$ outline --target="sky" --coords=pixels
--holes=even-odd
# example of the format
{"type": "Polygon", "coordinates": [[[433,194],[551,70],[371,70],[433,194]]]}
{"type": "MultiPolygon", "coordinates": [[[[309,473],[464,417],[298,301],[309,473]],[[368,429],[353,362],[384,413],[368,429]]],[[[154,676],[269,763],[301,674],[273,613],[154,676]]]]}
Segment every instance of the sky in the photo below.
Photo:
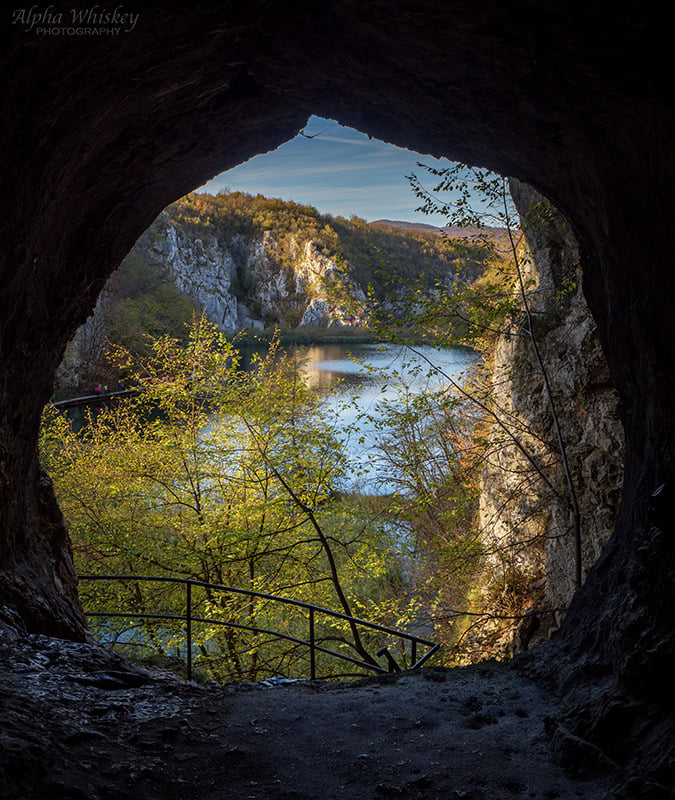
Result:
{"type": "MultiPolygon", "coordinates": [[[[214,178],[197,190],[214,194],[225,188],[287,200],[316,207],[321,213],[346,217],[356,215],[370,222],[380,219],[398,220],[443,225],[448,221],[440,215],[431,216],[414,211],[420,202],[414,195],[405,176],[415,171],[421,179],[426,173],[416,165],[418,161],[437,167],[449,166],[451,162],[390,145],[333,121],[312,116],[304,130],[305,136],[299,135],[271,152],[260,155],[214,178]]],[[[431,188],[431,182],[426,179],[422,182],[431,188]]]]}

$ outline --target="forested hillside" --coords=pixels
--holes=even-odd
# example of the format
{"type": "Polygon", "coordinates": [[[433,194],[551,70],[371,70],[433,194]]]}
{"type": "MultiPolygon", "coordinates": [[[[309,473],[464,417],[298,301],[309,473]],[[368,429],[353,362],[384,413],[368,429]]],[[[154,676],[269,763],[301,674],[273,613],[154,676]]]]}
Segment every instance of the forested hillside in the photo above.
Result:
{"type": "Polygon", "coordinates": [[[473,281],[485,273],[486,247],[453,239],[431,228],[419,230],[320,214],[314,207],[234,191],[213,196],[194,192],[169,206],[145,232],[106,285],[92,318],[79,330],[66,355],[56,386],[61,390],[112,380],[105,367],[105,355],[110,343],[143,352],[147,335],[180,335],[195,312],[204,314],[228,335],[244,329],[270,330],[277,326],[287,333],[300,330],[315,338],[326,334],[328,328],[367,335],[376,308],[398,318],[407,313],[406,299],[413,290],[448,292],[473,281]]]}
{"type": "Polygon", "coordinates": [[[298,243],[311,241],[319,254],[334,260],[357,285],[364,289],[371,283],[381,297],[386,287],[400,286],[421,277],[431,283],[437,280],[476,278],[480,271],[481,248],[477,246],[471,253],[433,228],[419,230],[414,227],[396,227],[374,223],[370,224],[355,215],[348,219],[320,214],[315,207],[239,192],[214,195],[192,193],[166,209],[168,219],[183,230],[192,240],[214,237],[220,242],[229,242],[236,236],[248,241],[259,239],[267,232],[272,232],[275,239],[272,257],[278,267],[292,269],[298,262],[298,243]]]}

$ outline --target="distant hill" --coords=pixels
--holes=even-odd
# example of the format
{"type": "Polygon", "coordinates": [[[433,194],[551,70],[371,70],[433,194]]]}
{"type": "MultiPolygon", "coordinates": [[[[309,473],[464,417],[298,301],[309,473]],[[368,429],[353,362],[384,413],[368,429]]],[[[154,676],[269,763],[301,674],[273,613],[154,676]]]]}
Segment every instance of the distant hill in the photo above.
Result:
{"type": "Polygon", "coordinates": [[[381,229],[385,228],[418,231],[422,232],[439,234],[443,233],[452,239],[463,238],[474,239],[480,236],[487,236],[492,239],[502,240],[506,235],[506,229],[490,226],[486,226],[479,228],[476,226],[470,226],[462,227],[453,225],[440,227],[423,223],[419,223],[383,219],[370,222],[370,226],[376,227],[381,229]]]}
{"type": "Polygon", "coordinates": [[[379,219],[368,224],[372,227],[389,228],[420,231],[422,232],[441,233],[441,228],[429,224],[408,222],[404,221],[396,221],[384,219],[379,219]]]}

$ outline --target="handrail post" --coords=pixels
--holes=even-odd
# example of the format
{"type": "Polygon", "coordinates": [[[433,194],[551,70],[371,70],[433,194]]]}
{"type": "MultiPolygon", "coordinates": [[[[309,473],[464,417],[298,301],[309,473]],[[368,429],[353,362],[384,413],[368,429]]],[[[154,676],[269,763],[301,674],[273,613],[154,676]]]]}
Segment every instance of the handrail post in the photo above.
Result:
{"type": "Polygon", "coordinates": [[[192,681],[192,644],[191,640],[192,636],[192,620],[191,597],[191,580],[186,580],[186,625],[187,647],[187,680],[192,681]]]}
{"type": "Polygon", "coordinates": [[[310,672],[311,678],[313,681],[316,677],[315,648],[314,614],[314,608],[309,608],[310,646],[310,672]]]}
{"type": "Polygon", "coordinates": [[[388,671],[391,673],[400,671],[400,668],[391,654],[387,646],[384,646],[377,651],[377,656],[380,657],[384,655],[386,657],[388,664],[388,671]]]}

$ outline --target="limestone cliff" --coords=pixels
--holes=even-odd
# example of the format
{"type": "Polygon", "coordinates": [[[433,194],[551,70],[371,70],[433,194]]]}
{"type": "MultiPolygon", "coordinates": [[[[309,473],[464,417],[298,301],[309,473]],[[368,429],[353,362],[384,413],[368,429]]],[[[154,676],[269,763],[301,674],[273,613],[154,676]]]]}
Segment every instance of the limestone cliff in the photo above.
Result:
{"type": "MultiPolygon", "coordinates": [[[[203,238],[191,237],[186,230],[163,215],[158,222],[158,234],[147,256],[162,268],[167,269],[178,287],[193,299],[204,311],[208,319],[230,334],[242,328],[261,327],[270,322],[324,327],[356,321],[347,310],[329,297],[328,286],[339,271],[334,260],[320,253],[313,241],[292,236],[284,243],[290,252],[291,265],[282,264],[278,254],[278,243],[274,231],[266,231],[261,235],[246,238],[240,234],[218,239],[213,235],[203,238]]],[[[354,284],[351,296],[365,299],[362,290],[354,284]]]]}
{"type": "Polygon", "coordinates": [[[68,345],[56,375],[54,388],[56,393],[68,393],[77,387],[98,383],[99,366],[106,353],[109,334],[106,311],[110,297],[110,289],[106,287],[99,297],[92,314],[78,330],[68,345]]]}
{"type": "MultiPolygon", "coordinates": [[[[164,213],[137,242],[120,269],[124,270],[131,258],[136,269],[154,276],[160,283],[169,281],[226,334],[252,328],[261,330],[268,325],[279,324],[292,328],[300,325],[323,328],[334,326],[360,326],[365,320],[365,295],[359,284],[344,273],[334,259],[324,254],[313,240],[293,235],[283,237],[284,259],[279,258],[280,245],[274,231],[264,231],[261,235],[217,237],[207,231],[197,235],[164,213]]],[[[68,346],[56,379],[56,391],[69,391],[77,387],[100,382],[103,374],[101,364],[109,338],[115,338],[115,304],[120,301],[118,272],[112,275],[100,296],[93,314],[78,330],[68,346]]],[[[147,333],[162,332],[155,328],[147,333]]]]}
{"type": "MultiPolygon", "coordinates": [[[[491,383],[496,405],[509,426],[510,434],[495,424],[491,433],[491,452],[481,475],[480,526],[489,565],[481,598],[486,612],[503,618],[491,620],[473,647],[498,655],[512,654],[548,637],[564,616],[576,588],[575,517],[555,431],[553,414],[545,391],[544,378],[529,337],[516,324],[494,343],[491,383]]],[[[610,536],[620,500],[623,469],[623,433],[617,411],[618,397],[612,386],[595,325],[583,296],[577,243],[568,224],[530,186],[512,180],[511,191],[520,214],[527,248],[521,263],[525,282],[529,287],[529,303],[533,315],[535,336],[550,384],[579,509],[583,580],[610,536]]]]}
{"type": "MultiPolygon", "coordinates": [[[[183,230],[162,219],[158,226],[158,233],[152,246],[146,253],[149,259],[168,271],[178,287],[193,299],[204,311],[207,317],[225,331],[230,332],[238,328],[237,303],[231,292],[232,282],[237,272],[237,265],[230,249],[217,241],[213,235],[204,240],[198,238],[191,241],[183,230]]],[[[250,258],[260,258],[259,248],[253,247],[250,258]]],[[[236,251],[237,242],[232,242],[232,249],[236,251]]]]}

